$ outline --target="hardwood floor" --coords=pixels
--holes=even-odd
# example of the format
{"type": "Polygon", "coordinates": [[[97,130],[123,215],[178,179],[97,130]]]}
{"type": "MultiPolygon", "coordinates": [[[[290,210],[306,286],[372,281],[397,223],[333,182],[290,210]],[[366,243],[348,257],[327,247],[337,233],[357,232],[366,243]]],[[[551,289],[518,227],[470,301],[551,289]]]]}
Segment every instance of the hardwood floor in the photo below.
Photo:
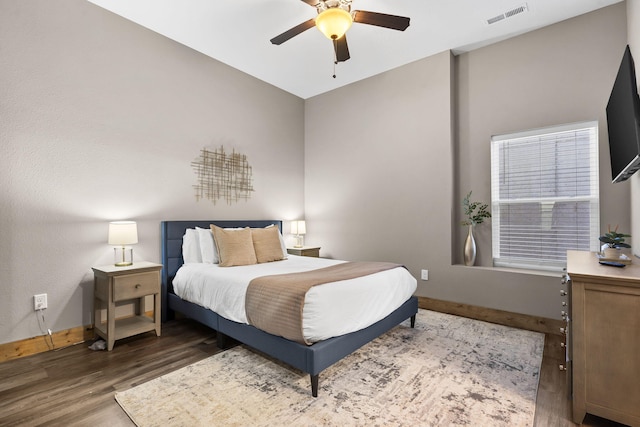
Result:
{"type": "MultiPolygon", "coordinates": [[[[157,338],[153,332],[118,341],[112,352],[88,350],[88,342],[58,350],[0,363],[0,426],[27,426],[48,425],[81,426],[134,426],[114,399],[114,392],[129,388],[222,351],[216,347],[215,332],[188,319],[179,319],[164,324],[161,337],[157,338]]],[[[558,364],[563,363],[559,345],[560,340],[558,336],[547,334],[542,365],[534,425],[538,427],[557,426],[572,426],[566,375],[558,369],[558,364]]],[[[583,425],[594,427],[613,427],[619,424],[588,415],[583,425]]]]}
{"type": "MultiPolygon", "coordinates": [[[[559,426],[577,426],[572,421],[572,415],[569,391],[569,377],[566,372],[560,371],[559,364],[566,365],[564,353],[560,346],[561,336],[553,334],[546,334],[544,351],[537,397],[534,423],[535,427],[559,426]]],[[[591,427],[617,427],[624,425],[588,414],[581,425],[591,427]]]]}

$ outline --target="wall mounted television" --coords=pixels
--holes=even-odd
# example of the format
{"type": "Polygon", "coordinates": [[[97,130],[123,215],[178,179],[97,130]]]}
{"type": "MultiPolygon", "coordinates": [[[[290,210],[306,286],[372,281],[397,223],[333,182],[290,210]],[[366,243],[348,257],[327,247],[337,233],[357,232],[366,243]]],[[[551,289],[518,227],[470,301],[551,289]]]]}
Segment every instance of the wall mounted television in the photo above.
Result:
{"type": "Polygon", "coordinates": [[[631,177],[640,167],[640,100],[637,89],[636,76],[634,62],[629,46],[627,44],[611,93],[606,109],[612,174],[612,182],[615,183],[624,181],[631,177]]]}

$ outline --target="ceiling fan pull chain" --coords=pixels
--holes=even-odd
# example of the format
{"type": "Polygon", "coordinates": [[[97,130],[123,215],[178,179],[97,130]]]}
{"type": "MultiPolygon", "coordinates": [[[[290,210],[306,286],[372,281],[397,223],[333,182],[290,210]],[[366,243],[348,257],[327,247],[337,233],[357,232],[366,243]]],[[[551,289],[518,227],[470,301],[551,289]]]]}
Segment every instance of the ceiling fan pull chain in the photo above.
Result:
{"type": "Polygon", "coordinates": [[[338,62],[337,55],[337,39],[335,38],[333,39],[334,47],[334,52],[333,71],[333,76],[332,76],[335,80],[336,76],[336,66],[338,62]]]}

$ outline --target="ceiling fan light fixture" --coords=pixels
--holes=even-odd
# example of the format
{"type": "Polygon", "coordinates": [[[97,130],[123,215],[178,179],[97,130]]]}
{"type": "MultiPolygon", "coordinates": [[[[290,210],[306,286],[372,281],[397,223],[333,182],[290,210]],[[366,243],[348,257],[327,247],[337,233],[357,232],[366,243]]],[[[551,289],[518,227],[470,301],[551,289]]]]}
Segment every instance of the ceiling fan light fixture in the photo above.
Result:
{"type": "Polygon", "coordinates": [[[350,13],[347,11],[338,7],[334,7],[323,11],[316,17],[315,23],[317,28],[328,38],[332,40],[337,40],[344,36],[344,35],[353,23],[353,19],[350,13]]]}

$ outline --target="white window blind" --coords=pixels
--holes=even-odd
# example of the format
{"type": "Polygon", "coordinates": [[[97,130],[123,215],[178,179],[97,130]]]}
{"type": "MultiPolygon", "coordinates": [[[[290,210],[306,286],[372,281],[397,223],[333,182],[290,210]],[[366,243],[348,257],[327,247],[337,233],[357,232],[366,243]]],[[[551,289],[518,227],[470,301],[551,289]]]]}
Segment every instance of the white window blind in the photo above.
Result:
{"type": "Polygon", "coordinates": [[[492,137],[491,147],[492,183],[492,224],[493,258],[495,266],[549,270],[559,270],[566,265],[566,251],[571,249],[598,251],[599,215],[598,155],[598,124],[594,121],[560,126],[533,131],[492,137]]]}

